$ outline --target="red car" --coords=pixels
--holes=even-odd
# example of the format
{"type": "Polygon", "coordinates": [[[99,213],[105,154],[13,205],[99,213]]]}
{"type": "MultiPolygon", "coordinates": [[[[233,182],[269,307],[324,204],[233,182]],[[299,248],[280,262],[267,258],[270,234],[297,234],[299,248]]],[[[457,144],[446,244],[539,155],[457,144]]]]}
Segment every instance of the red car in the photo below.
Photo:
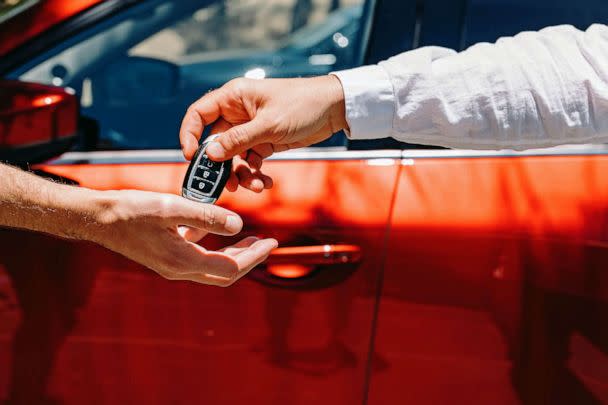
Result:
{"type": "MultiPolygon", "coordinates": [[[[227,290],[167,280],[118,255],[97,246],[12,230],[2,231],[0,242],[0,396],[12,404],[467,404],[608,404],[608,159],[605,145],[568,146],[522,153],[434,149],[386,140],[349,143],[341,133],[326,144],[277,155],[264,166],[275,181],[274,189],[257,195],[245,190],[224,194],[218,203],[243,215],[247,233],[276,237],[281,245],[265,264],[227,290]]],[[[331,24],[338,8],[361,4],[355,32],[337,32],[301,50],[313,75],[320,71],[376,62],[398,52],[429,44],[460,48],[524,30],[570,22],[582,29],[594,22],[608,22],[608,7],[603,1],[443,0],[326,1],[313,3],[302,1],[73,1],[47,0],[0,4],[0,95],[0,151],[2,159],[21,164],[28,162],[42,175],[96,189],[128,188],[178,193],[186,167],[177,143],[178,125],[185,107],[206,90],[223,63],[243,63],[243,71],[270,76],[288,75],[281,68],[292,63],[272,54],[304,24],[331,24]],[[258,66],[257,49],[270,57],[273,69],[258,66]]],[[[228,237],[207,237],[201,243],[210,247],[228,244],[228,237]]]]}

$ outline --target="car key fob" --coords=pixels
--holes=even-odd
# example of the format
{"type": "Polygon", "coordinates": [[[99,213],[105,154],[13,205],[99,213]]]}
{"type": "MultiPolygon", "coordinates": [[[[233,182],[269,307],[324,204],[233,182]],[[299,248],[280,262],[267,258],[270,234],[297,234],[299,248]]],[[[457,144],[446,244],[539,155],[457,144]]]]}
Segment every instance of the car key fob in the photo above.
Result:
{"type": "Polygon", "coordinates": [[[211,141],[213,141],[218,135],[214,135],[206,138],[200,145],[197,151],[191,161],[185,176],[182,189],[182,193],[183,197],[199,202],[212,204],[218,199],[231,173],[232,159],[222,162],[216,162],[211,160],[206,154],[206,150],[211,141]]]}

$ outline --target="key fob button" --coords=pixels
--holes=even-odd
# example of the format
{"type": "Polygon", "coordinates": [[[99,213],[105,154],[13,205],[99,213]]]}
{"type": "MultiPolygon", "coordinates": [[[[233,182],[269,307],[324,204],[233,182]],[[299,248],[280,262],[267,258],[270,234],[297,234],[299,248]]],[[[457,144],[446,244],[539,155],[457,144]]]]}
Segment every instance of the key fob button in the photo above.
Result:
{"type": "Polygon", "coordinates": [[[214,183],[216,182],[218,177],[218,173],[207,169],[201,168],[200,167],[195,171],[195,176],[205,180],[207,180],[214,183]]]}
{"type": "Polygon", "coordinates": [[[219,172],[221,168],[221,163],[210,160],[206,154],[204,154],[200,162],[200,166],[201,166],[208,169],[219,172]]]}
{"type": "Polygon", "coordinates": [[[213,183],[200,179],[193,179],[191,188],[201,193],[206,194],[210,193],[213,188],[213,183]]]}

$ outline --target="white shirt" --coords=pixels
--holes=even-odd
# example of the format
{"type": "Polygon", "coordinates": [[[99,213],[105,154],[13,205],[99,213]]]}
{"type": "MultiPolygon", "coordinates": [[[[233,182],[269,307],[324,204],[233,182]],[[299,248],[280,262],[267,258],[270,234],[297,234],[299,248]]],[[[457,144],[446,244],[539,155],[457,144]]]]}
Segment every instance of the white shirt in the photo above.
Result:
{"type": "Polygon", "coordinates": [[[372,139],[390,136],[406,142],[457,148],[498,149],[504,148],[521,149],[552,146],[568,143],[608,142],[608,26],[595,24],[584,32],[566,25],[547,28],[537,32],[525,32],[512,37],[499,39],[495,44],[479,43],[460,53],[441,47],[426,47],[403,53],[378,64],[332,73],[340,79],[344,89],[349,135],[352,139],[372,139]]]}

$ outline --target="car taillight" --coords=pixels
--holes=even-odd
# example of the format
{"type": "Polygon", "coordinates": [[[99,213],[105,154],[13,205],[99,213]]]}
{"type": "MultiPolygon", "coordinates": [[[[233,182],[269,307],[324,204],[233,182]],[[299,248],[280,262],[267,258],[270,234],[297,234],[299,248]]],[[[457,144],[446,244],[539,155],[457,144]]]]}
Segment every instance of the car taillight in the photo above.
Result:
{"type": "Polygon", "coordinates": [[[64,89],[45,85],[12,81],[0,81],[0,148],[15,147],[25,147],[75,136],[77,131],[78,101],[74,95],[64,89]]]}

